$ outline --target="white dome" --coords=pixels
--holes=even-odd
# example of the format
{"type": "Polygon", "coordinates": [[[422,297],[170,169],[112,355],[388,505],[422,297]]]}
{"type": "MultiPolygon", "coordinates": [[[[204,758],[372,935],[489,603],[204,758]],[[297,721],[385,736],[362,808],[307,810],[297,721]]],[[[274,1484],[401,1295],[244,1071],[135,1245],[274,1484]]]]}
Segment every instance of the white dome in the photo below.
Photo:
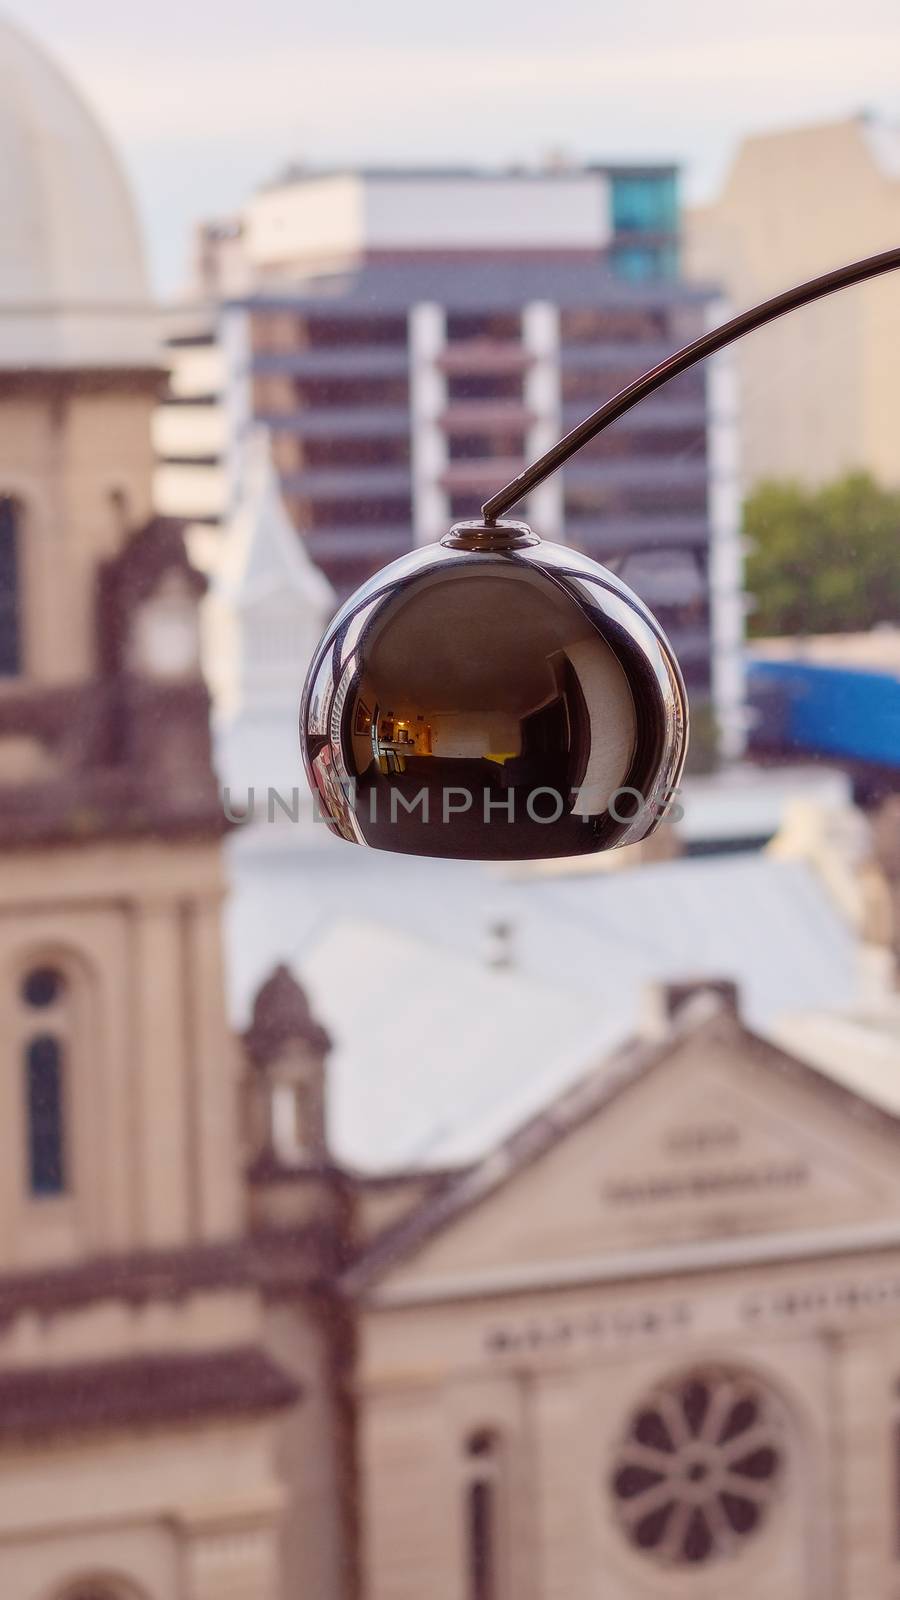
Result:
{"type": "Polygon", "coordinates": [[[43,50],[4,17],[0,22],[0,368],[145,366],[157,364],[156,335],[138,225],[127,183],[113,150],[82,97],[43,50]]]}

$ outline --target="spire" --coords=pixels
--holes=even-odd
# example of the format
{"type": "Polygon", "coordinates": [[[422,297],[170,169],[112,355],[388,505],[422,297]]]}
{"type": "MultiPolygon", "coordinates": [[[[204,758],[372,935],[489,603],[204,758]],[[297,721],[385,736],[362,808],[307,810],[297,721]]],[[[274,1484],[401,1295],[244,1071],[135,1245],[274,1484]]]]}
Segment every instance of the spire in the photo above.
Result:
{"type": "Polygon", "coordinates": [[[230,524],[218,592],[237,631],[238,679],[233,700],[237,708],[289,709],[294,721],[298,691],[322,629],[335,610],[336,598],[330,583],[308,556],[303,539],[294,527],[285,505],[266,430],[259,427],[251,436],[245,449],[242,497],[230,524]]]}
{"type": "Polygon", "coordinates": [[[284,503],[267,430],[259,427],[250,436],[244,458],[243,494],[233,522],[233,556],[232,581],[234,598],[238,611],[249,610],[271,595],[283,596],[286,591],[315,614],[318,627],[324,624],[335,608],[335,594],[328,580],[308,556],[303,539],[296,530],[284,503]]]}
{"type": "Polygon", "coordinates": [[[313,1018],[306,994],[286,965],[281,963],[258,991],[254,1004],[252,1022],[245,1035],[245,1044],[251,1060],[257,1067],[265,1067],[276,1058],[289,1043],[300,1041],[307,1044],[314,1052],[324,1055],[330,1047],[331,1042],[327,1033],[313,1018]]]}

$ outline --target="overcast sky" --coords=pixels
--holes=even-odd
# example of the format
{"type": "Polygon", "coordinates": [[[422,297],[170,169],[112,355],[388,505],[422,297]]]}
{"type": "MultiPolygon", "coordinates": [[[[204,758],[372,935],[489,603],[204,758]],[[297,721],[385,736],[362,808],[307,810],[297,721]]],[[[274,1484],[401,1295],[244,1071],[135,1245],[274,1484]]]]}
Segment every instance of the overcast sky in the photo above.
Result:
{"type": "Polygon", "coordinates": [[[900,118],[900,0],[570,0],[450,0],[444,9],[420,0],[243,0],[166,0],[114,5],[108,0],[10,0],[7,13],[41,37],[86,92],[124,156],[142,210],[157,287],[170,291],[180,282],[192,219],[233,209],[254,185],[293,158],[321,163],[468,161],[487,163],[536,160],[557,149],[576,157],[660,157],[684,162],[688,194],[704,197],[715,186],[742,132],[874,109],[900,118]]]}

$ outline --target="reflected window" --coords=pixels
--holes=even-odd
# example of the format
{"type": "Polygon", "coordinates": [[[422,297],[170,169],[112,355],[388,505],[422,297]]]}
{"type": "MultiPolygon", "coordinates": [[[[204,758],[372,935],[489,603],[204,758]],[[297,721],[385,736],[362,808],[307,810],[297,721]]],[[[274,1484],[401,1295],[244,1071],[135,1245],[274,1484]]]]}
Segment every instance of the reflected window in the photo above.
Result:
{"type": "Polygon", "coordinates": [[[16,676],[22,671],[21,633],[21,586],[20,567],[21,559],[18,508],[12,498],[0,496],[0,677],[16,676]]]}

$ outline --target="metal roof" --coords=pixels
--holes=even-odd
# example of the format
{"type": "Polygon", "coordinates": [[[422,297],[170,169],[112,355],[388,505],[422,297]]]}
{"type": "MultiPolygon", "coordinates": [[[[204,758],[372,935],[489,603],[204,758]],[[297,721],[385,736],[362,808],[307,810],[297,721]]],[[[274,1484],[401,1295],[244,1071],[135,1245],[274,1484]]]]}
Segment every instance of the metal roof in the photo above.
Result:
{"type": "Polygon", "coordinates": [[[435,300],[451,310],[508,310],[531,300],[549,300],[561,307],[653,307],[680,304],[705,305],[714,295],[710,288],[675,280],[633,285],[613,276],[600,258],[587,261],[529,260],[513,257],[489,260],[422,260],[374,263],[293,284],[278,283],[245,297],[236,297],[225,304],[255,309],[327,311],[335,315],[401,311],[418,302],[435,300]]]}
{"type": "Polygon", "coordinates": [[[304,849],[292,834],[277,846],[263,826],[258,841],[250,829],[239,830],[229,844],[234,889],[226,920],[234,1021],[244,1026],[254,991],[279,961],[286,961],[306,986],[314,1012],[336,1042],[329,1063],[329,1131],[337,1159],[371,1173],[413,1166],[441,1167],[475,1160],[633,1032],[648,983],[694,976],[731,977],[738,983],[747,1026],[766,1031],[792,1012],[851,1009],[857,1001],[857,941],[812,869],[800,862],[776,860],[761,854],[667,863],[616,871],[516,874],[471,863],[395,857],[322,839],[304,849]],[[509,929],[509,966],[491,966],[487,952],[488,930],[499,922],[509,929]]]}

